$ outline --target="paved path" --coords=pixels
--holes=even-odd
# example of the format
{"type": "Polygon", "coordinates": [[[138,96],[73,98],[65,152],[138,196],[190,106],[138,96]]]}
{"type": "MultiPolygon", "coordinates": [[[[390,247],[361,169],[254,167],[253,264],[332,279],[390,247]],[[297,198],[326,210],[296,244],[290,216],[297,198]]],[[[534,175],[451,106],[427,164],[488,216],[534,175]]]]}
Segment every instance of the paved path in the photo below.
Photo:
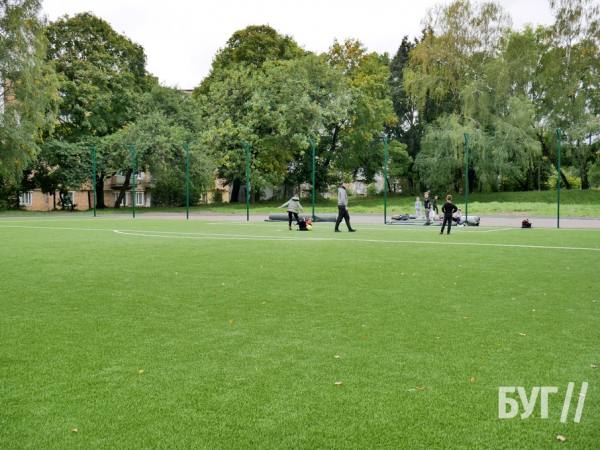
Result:
{"type": "MultiPolygon", "coordinates": [[[[521,222],[525,217],[516,216],[481,216],[481,227],[511,227],[520,228],[521,222]]],[[[600,218],[582,218],[566,217],[560,219],[560,229],[600,229],[600,218]]],[[[242,222],[246,221],[246,217],[245,213],[231,213],[227,214],[219,213],[196,213],[190,214],[190,220],[225,221],[235,221],[242,222]]],[[[358,228],[362,224],[383,224],[383,215],[375,214],[351,214],[351,223],[358,228]]],[[[557,217],[546,217],[526,216],[532,223],[534,228],[557,228],[557,217]]],[[[159,218],[184,220],[186,216],[184,212],[174,213],[143,212],[137,214],[137,218],[159,218]]],[[[58,217],[54,215],[7,215],[0,217],[0,222],[4,219],[43,218],[50,219],[58,217]]],[[[250,213],[250,222],[263,222],[269,218],[269,214],[261,213],[250,213]]],[[[127,218],[132,216],[121,214],[100,213],[97,216],[107,218],[127,218]]],[[[72,218],[90,217],[78,214],[72,218]]],[[[66,213],[64,217],[71,217],[66,213]]]]}
{"type": "MultiPolygon", "coordinates": [[[[514,216],[481,216],[481,222],[480,226],[507,227],[521,228],[521,221],[526,217],[514,216]]],[[[560,218],[560,228],[600,229],[600,218],[569,218],[560,218]]],[[[195,220],[209,220],[220,221],[224,220],[239,221],[246,221],[246,214],[234,213],[229,214],[209,213],[203,213],[201,214],[190,214],[190,219],[195,220]]],[[[351,223],[356,225],[363,224],[383,224],[383,215],[371,214],[351,214],[351,223]]],[[[534,228],[557,228],[557,218],[546,217],[535,217],[527,216],[534,228]]],[[[168,218],[185,219],[185,214],[179,213],[143,213],[137,217],[168,218]]],[[[268,219],[269,214],[254,214],[250,213],[250,221],[264,221],[268,219]]],[[[115,215],[115,217],[124,217],[121,215],[115,215]]],[[[101,215],[105,217],[109,215],[101,215]]]]}

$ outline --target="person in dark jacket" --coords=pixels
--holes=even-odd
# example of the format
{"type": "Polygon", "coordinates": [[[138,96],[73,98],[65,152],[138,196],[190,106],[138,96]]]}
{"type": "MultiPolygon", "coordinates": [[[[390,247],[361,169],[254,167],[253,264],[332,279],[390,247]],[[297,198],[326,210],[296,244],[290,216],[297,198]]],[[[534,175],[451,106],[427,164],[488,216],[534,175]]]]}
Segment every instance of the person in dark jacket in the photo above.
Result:
{"type": "Polygon", "coordinates": [[[433,210],[434,210],[436,215],[439,215],[439,212],[437,204],[438,198],[438,197],[439,196],[435,195],[432,204],[433,210]]]}
{"type": "Polygon", "coordinates": [[[457,212],[458,208],[452,203],[452,196],[448,195],[446,198],[446,202],[442,208],[442,212],[444,215],[443,225],[441,230],[440,235],[443,235],[446,224],[448,225],[448,229],[447,234],[450,234],[453,218],[453,214],[457,212]]]}

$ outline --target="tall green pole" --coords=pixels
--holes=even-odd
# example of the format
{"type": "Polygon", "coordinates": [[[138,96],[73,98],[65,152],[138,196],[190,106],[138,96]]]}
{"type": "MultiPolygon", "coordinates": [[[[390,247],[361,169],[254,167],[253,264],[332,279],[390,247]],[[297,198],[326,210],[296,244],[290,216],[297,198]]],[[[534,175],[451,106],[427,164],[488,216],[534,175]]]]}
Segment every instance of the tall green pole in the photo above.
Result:
{"type": "Polygon", "coordinates": [[[387,222],[387,193],[388,189],[387,180],[388,155],[387,146],[387,137],[383,136],[384,148],[384,224],[388,223],[387,222]]]}
{"type": "Polygon", "coordinates": [[[247,214],[247,221],[249,221],[249,209],[250,189],[250,182],[249,178],[250,174],[250,170],[249,147],[249,143],[247,142],[242,142],[242,144],[245,148],[246,152],[246,192],[247,214]]]}
{"type": "Polygon", "coordinates": [[[94,217],[96,217],[96,165],[96,149],[94,146],[90,146],[89,148],[92,153],[93,159],[93,184],[94,192],[93,197],[94,213],[94,217]]]}
{"type": "Polygon", "coordinates": [[[466,144],[466,170],[465,193],[465,222],[469,223],[468,222],[468,194],[469,188],[468,181],[469,159],[469,137],[467,133],[464,133],[465,140],[466,144]]]}
{"type": "Polygon", "coordinates": [[[558,163],[557,186],[558,195],[557,200],[557,228],[560,228],[560,192],[561,186],[560,188],[561,174],[561,132],[560,128],[557,129],[558,145],[558,163]]]}
{"type": "Polygon", "coordinates": [[[316,158],[315,151],[315,140],[313,139],[308,139],[308,140],[312,147],[312,214],[313,222],[315,219],[315,162],[316,158]]]}
{"type": "Polygon", "coordinates": [[[186,219],[189,219],[189,145],[187,144],[181,144],[182,148],[183,147],[186,152],[186,219]]]}
{"type": "Polygon", "coordinates": [[[131,153],[132,155],[132,192],[133,214],[133,218],[135,218],[136,203],[135,178],[136,180],[135,161],[135,147],[131,145],[126,146],[131,153]]]}

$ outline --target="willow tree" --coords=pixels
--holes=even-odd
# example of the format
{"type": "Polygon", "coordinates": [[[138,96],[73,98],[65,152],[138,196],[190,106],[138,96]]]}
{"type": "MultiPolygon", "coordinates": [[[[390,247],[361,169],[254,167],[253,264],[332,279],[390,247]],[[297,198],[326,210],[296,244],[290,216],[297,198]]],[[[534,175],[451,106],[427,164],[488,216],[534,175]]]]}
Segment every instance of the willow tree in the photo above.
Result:
{"type": "Polygon", "coordinates": [[[41,2],[37,0],[0,0],[0,178],[5,183],[14,183],[20,180],[23,170],[36,160],[42,133],[53,128],[58,98],[55,75],[51,65],[45,62],[46,42],[44,35],[44,21],[40,19],[41,2]]]}

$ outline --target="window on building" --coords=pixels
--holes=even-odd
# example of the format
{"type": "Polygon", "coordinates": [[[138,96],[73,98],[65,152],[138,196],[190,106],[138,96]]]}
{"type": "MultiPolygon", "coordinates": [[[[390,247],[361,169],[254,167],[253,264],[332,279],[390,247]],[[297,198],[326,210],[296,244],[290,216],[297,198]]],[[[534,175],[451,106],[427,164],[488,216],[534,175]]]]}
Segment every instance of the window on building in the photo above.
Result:
{"type": "Polygon", "coordinates": [[[140,180],[144,180],[145,178],[145,172],[139,172],[137,175],[137,179],[140,180]]]}
{"type": "MultiPolygon", "coordinates": [[[[128,193],[126,193],[121,204],[121,206],[128,206],[128,193]]],[[[120,193],[116,192],[114,193],[115,205],[118,199],[120,193]]]]}
{"type": "Polygon", "coordinates": [[[61,200],[59,200],[59,206],[64,207],[62,206],[69,207],[75,204],[75,191],[69,191],[67,194],[67,195],[69,199],[69,204],[65,205],[63,205],[61,200]]]}
{"type": "Polygon", "coordinates": [[[19,203],[22,205],[28,206],[32,205],[32,199],[33,193],[34,192],[30,191],[29,192],[25,192],[20,194],[19,197],[19,203]]]}
{"type": "Polygon", "coordinates": [[[144,206],[144,192],[136,192],[136,206],[144,206]]]}

